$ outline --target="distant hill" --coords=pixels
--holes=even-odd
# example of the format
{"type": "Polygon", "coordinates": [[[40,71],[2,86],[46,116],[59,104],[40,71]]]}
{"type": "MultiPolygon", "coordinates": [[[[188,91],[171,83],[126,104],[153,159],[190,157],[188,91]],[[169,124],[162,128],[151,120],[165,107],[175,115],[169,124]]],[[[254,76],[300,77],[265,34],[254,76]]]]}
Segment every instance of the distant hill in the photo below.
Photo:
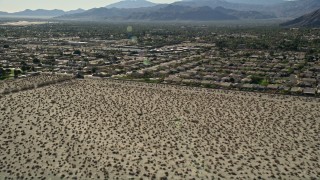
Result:
{"type": "Polygon", "coordinates": [[[59,16],[63,15],[65,13],[64,11],[55,9],[56,10],[45,10],[43,9],[33,10],[28,9],[20,12],[13,13],[9,13],[16,16],[51,16],[49,17],[59,16]]]}
{"type": "Polygon", "coordinates": [[[5,12],[0,11],[0,15],[9,15],[7,14],[9,13],[5,12]]]}
{"type": "Polygon", "coordinates": [[[159,20],[163,21],[180,20],[195,20],[199,21],[218,20],[234,20],[238,19],[237,17],[218,11],[206,6],[202,7],[193,7],[174,5],[169,5],[156,11],[151,12],[147,13],[135,13],[129,16],[128,19],[141,20],[159,20]]]}
{"type": "Polygon", "coordinates": [[[53,17],[60,16],[68,14],[72,14],[85,12],[85,10],[81,9],[73,10],[69,11],[57,10],[59,9],[51,10],[40,9],[34,10],[26,9],[26,10],[18,12],[13,13],[1,12],[0,11],[0,16],[13,16],[30,17],[53,17]]]}
{"type": "Polygon", "coordinates": [[[287,1],[283,3],[276,5],[272,6],[269,8],[276,16],[281,17],[287,17],[296,18],[303,15],[316,10],[320,8],[320,0],[298,0],[294,1],[287,1]]]}
{"type": "Polygon", "coordinates": [[[212,8],[207,6],[197,7],[184,6],[180,5],[171,4],[169,5],[157,5],[152,7],[124,9],[114,8],[96,8],[80,13],[68,15],[64,15],[56,18],[56,19],[73,20],[128,20],[143,21],[147,20],[166,21],[181,20],[200,21],[223,20],[250,19],[264,19],[277,18],[274,16],[266,13],[262,13],[257,11],[239,11],[225,8],[221,7],[212,8]]]}
{"type": "Polygon", "coordinates": [[[174,5],[169,5],[158,10],[147,13],[142,12],[140,13],[134,13],[128,17],[128,19],[143,20],[200,20],[204,21],[213,20],[226,20],[247,19],[264,19],[275,18],[275,16],[263,14],[259,12],[251,11],[239,11],[228,9],[222,7],[218,7],[213,9],[207,6],[199,7],[193,7],[174,5]]]}
{"type": "Polygon", "coordinates": [[[154,3],[144,0],[124,0],[122,1],[108,5],[108,6],[105,7],[108,8],[122,8],[127,9],[136,8],[147,7],[151,7],[156,5],[158,4],[154,3]]]}
{"type": "Polygon", "coordinates": [[[122,0],[122,1],[109,5],[104,8],[95,8],[87,11],[80,9],[66,12],[58,9],[52,10],[43,10],[45,9],[31,10],[28,9],[24,11],[13,13],[0,12],[0,16],[21,16],[36,17],[40,16],[45,17],[57,17],[60,19],[94,19],[98,20],[107,19],[120,19],[118,18],[143,20],[147,19],[171,19],[168,17],[179,19],[188,17],[188,14],[194,14],[198,19],[203,16],[203,19],[215,19],[214,14],[219,18],[217,13],[236,17],[239,19],[258,19],[281,18],[296,18],[305,14],[316,10],[320,8],[320,0],[242,0],[184,0],[175,2],[169,5],[172,7],[167,7],[167,4],[158,4],[144,0],[122,0]],[[208,14],[204,14],[204,12],[211,13],[215,13],[212,15],[208,14]],[[200,10],[206,10],[203,12],[196,12],[200,10]],[[160,15],[162,17],[157,18],[156,15],[160,15]],[[179,15],[173,11],[178,11],[179,15]],[[169,13],[166,15],[162,13],[169,13]],[[183,7],[189,7],[187,8],[181,8],[183,7]]]}
{"type": "Polygon", "coordinates": [[[172,4],[178,5],[194,7],[208,6],[212,8],[222,7],[239,11],[253,11],[260,12],[265,14],[274,15],[281,18],[287,18],[289,17],[294,18],[315,10],[320,7],[320,0],[297,0],[293,1],[271,0],[263,1],[266,3],[257,3],[263,0],[185,0],[183,1],[179,1],[172,4]]]}
{"type": "Polygon", "coordinates": [[[75,10],[66,11],[65,14],[73,14],[82,13],[86,11],[87,10],[81,9],[80,8],[75,10]]]}
{"type": "Polygon", "coordinates": [[[89,20],[93,19],[98,20],[102,20],[114,17],[122,17],[126,15],[128,13],[124,10],[122,10],[115,8],[110,9],[106,8],[93,8],[95,9],[91,9],[82,13],[73,14],[69,15],[65,15],[55,18],[62,19],[78,19],[89,20]]]}
{"type": "Polygon", "coordinates": [[[265,13],[263,13],[256,11],[240,11],[229,9],[227,9],[222,7],[218,7],[214,9],[216,10],[226,14],[234,16],[240,19],[267,19],[276,18],[276,16],[265,13]]]}
{"type": "Polygon", "coordinates": [[[320,9],[317,10],[313,12],[302,16],[291,21],[281,24],[282,26],[293,27],[320,27],[320,9]]]}
{"type": "Polygon", "coordinates": [[[252,4],[267,5],[272,5],[282,3],[286,1],[284,0],[225,0],[228,2],[237,3],[248,4],[252,4]]]}
{"type": "Polygon", "coordinates": [[[247,4],[239,3],[229,2],[225,0],[185,0],[183,1],[178,1],[171,4],[174,5],[186,6],[195,7],[200,7],[207,6],[213,8],[219,7],[223,7],[228,9],[232,9],[242,11],[256,11],[265,10],[265,6],[261,5],[253,4],[247,4]]]}
{"type": "Polygon", "coordinates": [[[54,18],[57,19],[78,20],[99,20],[97,21],[104,20],[117,20],[122,19],[128,16],[132,13],[137,11],[139,12],[144,10],[138,9],[130,9],[106,8],[93,8],[82,13],[78,13],[69,15],[65,15],[54,18]]]}

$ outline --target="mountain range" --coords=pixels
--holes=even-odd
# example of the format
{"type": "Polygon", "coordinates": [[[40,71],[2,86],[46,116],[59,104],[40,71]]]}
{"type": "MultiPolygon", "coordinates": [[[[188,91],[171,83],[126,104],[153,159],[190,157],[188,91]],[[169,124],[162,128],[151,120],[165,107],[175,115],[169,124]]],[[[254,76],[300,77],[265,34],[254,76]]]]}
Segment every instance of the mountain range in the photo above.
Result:
{"type": "Polygon", "coordinates": [[[212,8],[207,6],[198,7],[194,7],[175,5],[169,5],[164,7],[157,10],[146,13],[147,12],[134,13],[129,16],[128,19],[135,20],[196,20],[200,21],[219,20],[227,20],[248,19],[264,19],[275,18],[275,16],[262,14],[262,13],[254,11],[238,11],[221,7],[212,8]]]}
{"type": "Polygon", "coordinates": [[[56,9],[52,10],[39,9],[35,10],[26,9],[26,10],[18,12],[13,13],[1,12],[0,11],[0,16],[19,16],[24,17],[22,16],[29,17],[55,17],[65,15],[80,13],[85,12],[85,10],[81,9],[73,10],[69,11],[65,11],[56,9]]]}
{"type": "Polygon", "coordinates": [[[319,9],[315,11],[302,16],[291,21],[289,21],[285,23],[281,24],[282,26],[291,27],[320,27],[320,9],[319,9]]]}
{"type": "Polygon", "coordinates": [[[167,6],[158,10],[147,13],[144,12],[140,13],[134,13],[127,18],[128,19],[141,20],[159,20],[163,21],[172,20],[195,20],[199,21],[220,20],[234,20],[238,19],[236,16],[230,15],[221,11],[216,10],[211,8],[207,6],[199,7],[193,7],[174,5],[169,5],[167,6]]]}
{"type": "Polygon", "coordinates": [[[108,6],[105,7],[108,8],[118,8],[122,9],[120,8],[129,9],[134,8],[151,7],[157,5],[156,3],[151,2],[144,0],[124,0],[122,1],[108,5],[108,6]]]}
{"type": "Polygon", "coordinates": [[[278,17],[283,17],[296,18],[305,14],[315,11],[320,8],[320,0],[297,0],[295,1],[289,1],[275,5],[271,6],[271,12],[272,12],[278,17]]]}
{"type": "Polygon", "coordinates": [[[170,4],[158,4],[150,2],[146,0],[123,0],[119,2],[111,4],[105,7],[90,9],[86,11],[81,9],[71,11],[53,10],[45,10],[41,9],[37,10],[26,10],[21,12],[13,13],[0,12],[0,16],[37,16],[54,17],[55,19],[68,20],[120,20],[161,20],[198,20],[206,21],[211,20],[226,20],[249,19],[292,18],[290,19],[296,18],[305,14],[316,10],[320,8],[320,0],[270,0],[266,1],[262,0],[187,0],[178,1],[170,4]]]}
{"type": "Polygon", "coordinates": [[[249,4],[264,5],[272,5],[282,3],[286,1],[284,0],[227,0],[225,1],[234,3],[249,4]]]}
{"type": "Polygon", "coordinates": [[[106,8],[97,8],[89,10],[85,12],[57,17],[56,19],[73,20],[124,20],[135,21],[139,20],[156,21],[173,21],[175,20],[196,21],[228,20],[249,19],[265,19],[276,18],[275,16],[261,13],[256,11],[239,11],[225,8],[221,7],[212,8],[207,6],[198,7],[194,7],[177,5],[169,4],[171,5],[159,5],[148,8],[123,9],[113,8],[110,9],[106,8]]]}
{"type": "MultiPolygon", "coordinates": [[[[314,11],[320,7],[320,0],[267,0],[269,1],[261,0],[185,0],[181,1],[177,1],[169,5],[187,6],[192,7],[205,7],[207,6],[213,8],[221,7],[238,11],[242,11],[257,12],[261,13],[264,15],[269,15],[268,19],[269,17],[289,18],[295,18],[307,13],[314,11]]],[[[119,8],[123,7],[126,3],[132,4],[132,0],[125,0],[121,2],[122,6],[117,6],[117,3],[111,5],[112,7],[119,8]]],[[[145,0],[133,0],[137,4],[135,7],[140,7],[136,6],[142,2],[148,2],[145,0]]],[[[160,5],[154,3],[154,7],[164,6],[164,4],[160,5]]],[[[254,17],[249,19],[255,19],[254,17]]]]}
{"type": "Polygon", "coordinates": [[[279,2],[275,4],[272,3],[265,5],[257,3],[251,3],[254,2],[258,2],[258,0],[252,0],[249,5],[243,2],[249,2],[246,0],[188,0],[186,1],[179,1],[172,4],[194,7],[208,6],[212,8],[221,7],[241,11],[256,11],[269,14],[274,15],[280,18],[295,18],[307,13],[314,11],[320,7],[320,0],[296,0],[287,1],[275,0],[273,2],[279,2]]]}

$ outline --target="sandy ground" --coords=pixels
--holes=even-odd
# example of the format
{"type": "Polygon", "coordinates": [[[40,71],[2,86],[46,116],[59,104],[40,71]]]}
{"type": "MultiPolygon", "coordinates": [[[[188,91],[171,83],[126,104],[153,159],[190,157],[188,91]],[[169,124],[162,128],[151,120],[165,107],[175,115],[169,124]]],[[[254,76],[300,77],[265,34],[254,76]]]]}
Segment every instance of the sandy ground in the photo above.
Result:
{"type": "Polygon", "coordinates": [[[36,76],[32,76],[25,78],[11,79],[7,79],[3,81],[0,81],[0,95],[5,94],[9,94],[13,92],[17,92],[23,90],[27,90],[39,87],[46,86],[50,84],[54,84],[72,79],[73,79],[73,75],[65,75],[57,74],[55,75],[45,73],[36,76]]]}
{"type": "Polygon", "coordinates": [[[320,179],[320,173],[320,104],[319,99],[216,90],[209,90],[196,88],[114,81],[112,80],[76,80],[5,95],[1,98],[0,113],[0,179],[7,177],[15,179],[19,178],[84,179],[126,179],[130,178],[155,179],[254,179],[320,179]]]}

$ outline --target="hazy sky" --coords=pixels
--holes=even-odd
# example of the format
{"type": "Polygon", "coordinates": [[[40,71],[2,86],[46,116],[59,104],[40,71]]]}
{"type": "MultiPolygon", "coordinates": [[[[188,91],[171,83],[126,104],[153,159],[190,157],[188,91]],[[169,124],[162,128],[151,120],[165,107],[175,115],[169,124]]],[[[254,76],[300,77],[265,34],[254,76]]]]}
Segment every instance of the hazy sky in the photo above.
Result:
{"type": "MultiPolygon", "coordinates": [[[[27,9],[33,9],[31,10],[40,9],[53,9],[72,10],[80,8],[87,9],[88,9],[96,7],[102,7],[112,3],[120,1],[121,0],[0,0],[0,11],[10,12],[14,12],[21,11],[27,9]]],[[[176,1],[174,0],[150,0],[151,2],[160,3],[168,3],[176,1]]]]}

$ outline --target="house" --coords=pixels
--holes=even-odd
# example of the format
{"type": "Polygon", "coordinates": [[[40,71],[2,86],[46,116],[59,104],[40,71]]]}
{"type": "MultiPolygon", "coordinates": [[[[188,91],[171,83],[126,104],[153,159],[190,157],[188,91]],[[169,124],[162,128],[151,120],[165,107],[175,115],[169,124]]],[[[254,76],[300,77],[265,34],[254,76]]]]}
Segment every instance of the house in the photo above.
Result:
{"type": "Polygon", "coordinates": [[[202,79],[201,84],[213,84],[213,82],[208,80],[203,80],[202,79]]]}
{"type": "Polygon", "coordinates": [[[188,79],[184,79],[183,78],[182,83],[187,84],[192,83],[192,80],[188,79]]]}
{"type": "Polygon", "coordinates": [[[249,83],[253,80],[252,79],[247,77],[248,78],[245,78],[241,79],[241,82],[244,83],[249,83]]]}
{"type": "Polygon", "coordinates": [[[266,89],[266,87],[258,84],[253,84],[253,88],[256,90],[257,90],[261,91],[266,89]]]}
{"type": "Polygon", "coordinates": [[[219,85],[223,87],[227,88],[231,87],[231,83],[225,82],[220,82],[219,85]]]}
{"type": "Polygon", "coordinates": [[[273,90],[278,90],[279,89],[279,85],[275,84],[269,84],[267,87],[268,89],[273,90]]]}
{"type": "Polygon", "coordinates": [[[314,88],[305,88],[303,92],[304,94],[311,95],[315,95],[316,93],[316,89],[314,88]]]}
{"type": "Polygon", "coordinates": [[[300,80],[305,83],[316,84],[317,82],[318,81],[314,78],[304,78],[300,80]]]}
{"type": "Polygon", "coordinates": [[[253,89],[254,85],[253,84],[249,84],[245,83],[247,84],[242,84],[242,88],[247,89],[253,89]]]}
{"type": "Polygon", "coordinates": [[[285,91],[289,91],[290,89],[290,87],[282,85],[278,88],[281,90],[285,91]]]}
{"type": "Polygon", "coordinates": [[[290,92],[295,93],[299,93],[303,92],[303,88],[299,87],[292,87],[290,91],[290,92]]]}

